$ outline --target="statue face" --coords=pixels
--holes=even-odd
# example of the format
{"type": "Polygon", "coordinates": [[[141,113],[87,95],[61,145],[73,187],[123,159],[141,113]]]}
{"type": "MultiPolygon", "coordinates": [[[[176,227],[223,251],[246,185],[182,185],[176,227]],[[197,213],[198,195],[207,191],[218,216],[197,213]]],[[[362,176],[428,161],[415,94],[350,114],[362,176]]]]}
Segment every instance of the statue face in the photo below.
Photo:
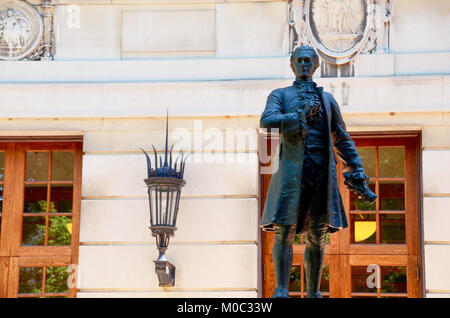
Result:
{"type": "Polygon", "coordinates": [[[313,52],[307,51],[298,51],[294,53],[291,59],[291,68],[296,76],[298,78],[307,79],[312,77],[317,67],[315,59],[313,52]]]}

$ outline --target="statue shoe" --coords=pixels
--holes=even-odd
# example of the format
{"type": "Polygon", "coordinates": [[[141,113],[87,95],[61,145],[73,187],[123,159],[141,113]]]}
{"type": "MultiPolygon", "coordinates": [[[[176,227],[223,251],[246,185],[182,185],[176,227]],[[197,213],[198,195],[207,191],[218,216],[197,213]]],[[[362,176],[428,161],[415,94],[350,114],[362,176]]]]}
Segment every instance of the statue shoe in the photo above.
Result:
{"type": "Polygon", "coordinates": [[[323,298],[322,294],[320,293],[322,292],[317,292],[314,294],[307,293],[309,294],[307,294],[307,298],[323,298]]]}
{"type": "Polygon", "coordinates": [[[273,298],[289,298],[289,294],[287,288],[278,287],[274,289],[274,294],[270,297],[273,298]]]}

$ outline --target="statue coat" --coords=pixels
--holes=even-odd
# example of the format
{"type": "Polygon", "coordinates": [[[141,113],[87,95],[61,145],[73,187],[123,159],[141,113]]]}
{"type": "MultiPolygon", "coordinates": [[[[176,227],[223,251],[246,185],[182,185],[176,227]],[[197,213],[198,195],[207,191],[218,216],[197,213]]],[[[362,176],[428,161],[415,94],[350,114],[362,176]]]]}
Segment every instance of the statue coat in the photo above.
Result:
{"type": "MultiPolygon", "coordinates": [[[[304,155],[304,142],[300,134],[301,126],[297,109],[301,103],[297,93],[299,89],[294,86],[276,89],[268,97],[266,107],[261,117],[260,128],[279,128],[280,137],[279,162],[277,170],[272,176],[260,224],[264,231],[274,231],[273,224],[289,225],[296,224],[299,216],[299,203],[301,191],[302,170],[304,155]]],[[[335,232],[348,226],[348,224],[337,183],[335,152],[344,163],[344,171],[364,171],[361,160],[358,154],[354,143],[347,131],[338,104],[330,93],[324,92],[322,87],[317,87],[324,113],[327,124],[329,154],[328,159],[328,165],[327,210],[329,226],[328,232],[335,232]]],[[[297,233],[303,232],[303,224],[297,224],[297,233]]]]}

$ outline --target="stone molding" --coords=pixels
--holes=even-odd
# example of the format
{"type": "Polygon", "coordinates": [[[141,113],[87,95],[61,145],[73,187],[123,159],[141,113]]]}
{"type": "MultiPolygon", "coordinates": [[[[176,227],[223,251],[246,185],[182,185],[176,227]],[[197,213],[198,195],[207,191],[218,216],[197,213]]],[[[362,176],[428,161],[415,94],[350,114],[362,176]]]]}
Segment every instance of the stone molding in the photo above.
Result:
{"type": "Polygon", "coordinates": [[[391,0],[354,0],[347,2],[331,2],[327,0],[288,0],[288,21],[290,28],[290,51],[301,45],[309,45],[314,47],[324,60],[331,64],[340,65],[350,63],[359,53],[383,53],[389,51],[389,32],[391,16],[391,0]]]}
{"type": "Polygon", "coordinates": [[[16,0],[8,0],[0,3],[0,60],[12,61],[21,60],[29,60],[34,61],[39,60],[46,61],[53,60],[53,25],[54,7],[53,0],[41,0],[40,4],[33,5],[26,1],[16,0]]]}

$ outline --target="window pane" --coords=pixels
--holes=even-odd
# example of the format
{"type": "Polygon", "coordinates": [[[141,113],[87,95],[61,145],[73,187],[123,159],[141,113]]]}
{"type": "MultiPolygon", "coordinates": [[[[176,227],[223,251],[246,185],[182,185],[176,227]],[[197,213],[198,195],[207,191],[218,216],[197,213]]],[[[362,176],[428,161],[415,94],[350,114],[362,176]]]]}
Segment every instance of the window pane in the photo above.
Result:
{"type": "Polygon", "coordinates": [[[66,185],[51,185],[51,195],[50,199],[51,203],[50,210],[51,213],[60,212],[72,212],[73,190],[73,185],[66,185]]]}
{"type": "Polygon", "coordinates": [[[320,292],[329,292],[329,266],[325,265],[323,268],[320,287],[320,292]]]}
{"type": "Polygon", "coordinates": [[[46,224],[45,226],[46,218],[43,216],[38,216],[34,217],[24,217],[23,220],[22,241],[22,245],[27,246],[40,246],[44,245],[45,241],[45,232],[46,224]]]}
{"type": "Polygon", "coordinates": [[[72,217],[64,216],[57,216],[55,217],[50,217],[49,222],[48,241],[48,245],[52,246],[71,245],[72,217]]]}
{"type": "Polygon", "coordinates": [[[74,152],[53,152],[52,163],[52,180],[64,181],[68,181],[73,180],[74,158],[74,152]]]}
{"type": "Polygon", "coordinates": [[[405,224],[405,214],[381,214],[381,235],[382,243],[393,244],[398,243],[396,244],[406,243],[405,224]]]}
{"type": "Polygon", "coordinates": [[[293,266],[291,269],[289,285],[289,291],[292,292],[300,292],[301,290],[301,270],[300,266],[293,266]]]}
{"type": "Polygon", "coordinates": [[[405,151],[403,147],[379,147],[379,177],[404,177],[404,165],[405,151]]]}
{"type": "Polygon", "coordinates": [[[41,181],[48,180],[48,172],[49,156],[49,152],[27,152],[26,159],[26,181],[41,181]]]}
{"type": "MultiPolygon", "coordinates": [[[[356,194],[352,191],[350,191],[350,210],[355,210],[368,211],[375,210],[376,208],[376,204],[375,202],[371,204],[364,201],[362,198],[358,198],[357,194],[356,194]]],[[[367,186],[375,193],[375,183],[372,182],[367,186]]]]}
{"type": "Polygon", "coordinates": [[[372,271],[367,272],[367,267],[365,266],[351,266],[351,281],[352,287],[351,291],[354,292],[377,293],[377,289],[374,285],[372,289],[372,284],[369,288],[368,280],[372,282],[370,275],[374,275],[374,272],[372,271]]]}
{"type": "MultiPolygon", "coordinates": [[[[305,234],[297,234],[294,239],[293,242],[293,244],[305,244],[305,239],[306,241],[305,234]]],[[[327,233],[325,239],[326,244],[329,244],[330,242],[330,233],[327,233]]]]}
{"type": "Polygon", "coordinates": [[[360,214],[351,214],[350,216],[352,233],[351,238],[351,243],[376,243],[376,214],[364,214],[358,213],[360,214]]]}
{"type": "Polygon", "coordinates": [[[393,266],[391,267],[381,267],[382,278],[381,283],[381,293],[407,293],[407,283],[406,266],[393,266]]]}
{"type": "Polygon", "coordinates": [[[365,169],[365,173],[370,177],[375,177],[376,175],[376,154],[375,147],[371,148],[369,148],[357,147],[358,154],[359,154],[362,160],[364,169],[365,169]]]}
{"type": "Polygon", "coordinates": [[[380,181],[379,185],[379,189],[380,209],[383,210],[405,210],[405,190],[404,181],[380,181]]]}
{"type": "Polygon", "coordinates": [[[19,294],[40,293],[42,292],[43,269],[39,267],[21,267],[19,275],[19,294]]]}
{"type": "Polygon", "coordinates": [[[46,213],[47,207],[47,185],[38,185],[33,184],[33,185],[25,185],[24,202],[24,213],[46,213]]]}
{"type": "Polygon", "coordinates": [[[46,287],[45,289],[46,293],[59,293],[68,292],[67,280],[69,275],[68,268],[66,265],[61,267],[47,267],[46,272],[46,287]]]}
{"type": "Polygon", "coordinates": [[[304,243],[304,239],[303,234],[297,234],[294,239],[293,242],[293,244],[304,244],[303,241],[304,243]]]}
{"type": "Polygon", "coordinates": [[[0,181],[3,181],[4,177],[5,160],[5,154],[4,152],[0,152],[0,181]]]}

